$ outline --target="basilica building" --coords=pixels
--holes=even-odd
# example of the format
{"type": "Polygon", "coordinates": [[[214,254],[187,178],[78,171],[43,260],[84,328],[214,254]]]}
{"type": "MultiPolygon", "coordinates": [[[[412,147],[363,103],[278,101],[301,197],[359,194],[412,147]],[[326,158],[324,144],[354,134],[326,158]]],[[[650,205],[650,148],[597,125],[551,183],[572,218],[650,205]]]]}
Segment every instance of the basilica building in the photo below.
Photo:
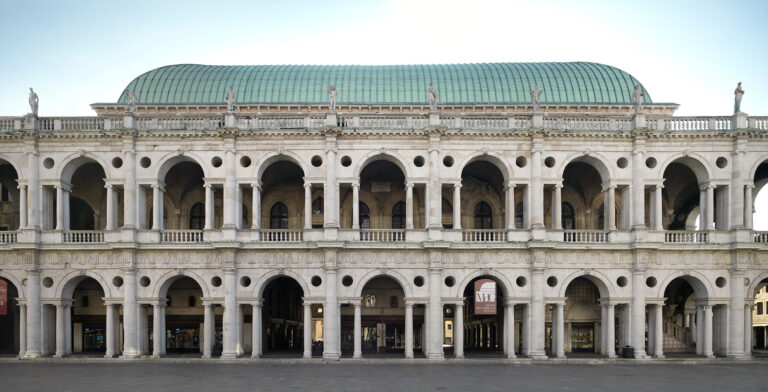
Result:
{"type": "Polygon", "coordinates": [[[326,359],[380,357],[430,359],[485,357],[545,359],[581,355],[642,358],[676,355],[747,358],[755,345],[765,346],[765,326],[756,337],[752,326],[754,297],[768,284],[768,232],[753,231],[753,200],[768,180],[768,117],[750,116],[739,109],[743,91],[738,87],[731,116],[674,117],[678,104],[654,101],[639,81],[621,69],[592,62],[373,66],[245,66],[173,65],[151,70],[130,81],[115,102],[93,103],[93,117],[39,117],[45,97],[30,89],[30,114],[0,119],[0,351],[25,357],[86,355],[128,358],[182,354],[222,358],[284,356],[326,359]]]}

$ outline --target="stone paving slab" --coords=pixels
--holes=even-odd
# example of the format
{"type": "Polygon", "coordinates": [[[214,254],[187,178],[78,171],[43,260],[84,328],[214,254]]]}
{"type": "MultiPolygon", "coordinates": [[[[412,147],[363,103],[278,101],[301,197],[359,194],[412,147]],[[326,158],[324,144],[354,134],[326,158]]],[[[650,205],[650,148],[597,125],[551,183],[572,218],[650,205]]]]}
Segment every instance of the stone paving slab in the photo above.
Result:
{"type": "Polygon", "coordinates": [[[537,391],[695,391],[763,391],[768,389],[768,363],[764,361],[733,361],[722,359],[685,363],[681,361],[594,361],[590,363],[576,363],[568,361],[535,361],[504,363],[471,360],[431,362],[422,360],[397,363],[390,360],[336,361],[332,362],[312,361],[256,360],[213,361],[176,358],[132,361],[96,359],[46,359],[27,361],[5,359],[0,364],[0,391],[69,391],[98,390],[142,392],[155,391],[350,391],[508,391],[516,390],[537,391]]]}

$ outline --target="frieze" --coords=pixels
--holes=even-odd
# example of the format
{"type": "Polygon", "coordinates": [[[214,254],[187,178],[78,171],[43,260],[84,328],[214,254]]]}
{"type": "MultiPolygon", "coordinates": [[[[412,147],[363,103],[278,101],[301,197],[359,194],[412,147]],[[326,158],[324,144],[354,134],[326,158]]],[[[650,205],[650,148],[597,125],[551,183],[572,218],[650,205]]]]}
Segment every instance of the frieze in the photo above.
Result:
{"type": "Polygon", "coordinates": [[[423,265],[428,263],[428,258],[426,253],[417,251],[404,252],[390,251],[356,251],[352,252],[341,252],[338,257],[338,262],[346,266],[358,265],[365,266],[397,265],[408,264],[421,264],[423,265]]]}
{"type": "Polygon", "coordinates": [[[654,265],[659,266],[679,267],[686,266],[698,267],[703,266],[726,268],[730,267],[730,252],[707,252],[685,251],[678,251],[673,253],[669,252],[662,252],[658,253],[654,265]]]}
{"type": "Polygon", "coordinates": [[[549,252],[547,255],[547,267],[560,266],[582,266],[587,265],[591,266],[612,267],[620,267],[629,268],[632,264],[632,254],[628,252],[600,252],[596,251],[586,252],[575,252],[549,252]]]}
{"type": "Polygon", "coordinates": [[[292,252],[288,251],[272,251],[268,252],[240,252],[237,256],[237,265],[254,265],[276,267],[303,266],[311,264],[322,265],[323,259],[323,254],[319,252],[296,251],[292,252]]]}

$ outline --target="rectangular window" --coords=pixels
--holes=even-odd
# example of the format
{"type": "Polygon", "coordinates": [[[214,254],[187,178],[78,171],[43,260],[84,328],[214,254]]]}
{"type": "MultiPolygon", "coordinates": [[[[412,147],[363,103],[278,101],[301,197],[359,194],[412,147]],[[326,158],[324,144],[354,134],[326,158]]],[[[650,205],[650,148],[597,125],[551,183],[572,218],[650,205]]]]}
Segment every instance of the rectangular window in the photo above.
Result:
{"type": "Polygon", "coordinates": [[[758,315],[762,315],[763,313],[763,303],[758,301],[756,309],[756,314],[758,315]]]}

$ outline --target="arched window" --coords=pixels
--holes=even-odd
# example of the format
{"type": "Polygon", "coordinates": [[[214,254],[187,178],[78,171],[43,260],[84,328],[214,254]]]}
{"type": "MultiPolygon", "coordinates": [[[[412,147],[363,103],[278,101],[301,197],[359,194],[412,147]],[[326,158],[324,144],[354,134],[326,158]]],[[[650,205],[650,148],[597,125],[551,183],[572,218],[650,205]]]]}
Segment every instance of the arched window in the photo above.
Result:
{"type": "Polygon", "coordinates": [[[392,229],[404,229],[406,224],[405,203],[401,201],[395,204],[392,210],[392,229]]]}
{"type": "Polygon", "coordinates": [[[492,215],[490,206],[485,202],[480,202],[475,206],[474,213],[474,223],[475,229],[493,229],[492,215]]]}
{"type": "Polygon", "coordinates": [[[323,214],[324,212],[324,201],[323,197],[318,197],[313,201],[312,206],[312,214],[315,215],[323,214]]]}
{"type": "Polygon", "coordinates": [[[171,307],[172,303],[171,302],[171,298],[170,296],[166,296],[166,307],[171,307]]]}
{"type": "Polygon", "coordinates": [[[367,205],[363,202],[359,202],[359,225],[361,229],[370,229],[370,211],[367,205]]]}
{"type": "Polygon", "coordinates": [[[391,296],[390,301],[390,307],[393,308],[397,308],[398,306],[398,297],[396,296],[391,296]]]}
{"type": "Polygon", "coordinates": [[[190,307],[194,307],[196,304],[196,300],[194,296],[189,296],[188,299],[188,306],[190,307]]]}
{"type": "Polygon", "coordinates": [[[205,208],[203,203],[195,203],[190,210],[189,223],[189,229],[194,230],[200,230],[204,228],[205,220],[205,208]]]}
{"type": "Polygon", "coordinates": [[[575,229],[575,224],[574,211],[571,205],[567,203],[563,202],[561,205],[561,218],[563,229],[570,230],[575,229]]]}
{"type": "Polygon", "coordinates": [[[375,295],[371,294],[367,295],[365,295],[363,299],[363,306],[367,308],[372,308],[376,307],[376,299],[375,295]]]}
{"type": "Polygon", "coordinates": [[[274,204],[270,211],[270,229],[288,229],[288,211],[286,206],[283,203],[279,202],[274,204]]]}
{"type": "Polygon", "coordinates": [[[87,296],[83,296],[81,300],[81,305],[84,309],[85,308],[89,307],[89,297],[87,296]]]}
{"type": "Polygon", "coordinates": [[[524,212],[523,203],[521,202],[516,205],[515,210],[515,228],[519,229],[523,229],[524,227],[524,222],[523,218],[524,216],[524,212]]]}

